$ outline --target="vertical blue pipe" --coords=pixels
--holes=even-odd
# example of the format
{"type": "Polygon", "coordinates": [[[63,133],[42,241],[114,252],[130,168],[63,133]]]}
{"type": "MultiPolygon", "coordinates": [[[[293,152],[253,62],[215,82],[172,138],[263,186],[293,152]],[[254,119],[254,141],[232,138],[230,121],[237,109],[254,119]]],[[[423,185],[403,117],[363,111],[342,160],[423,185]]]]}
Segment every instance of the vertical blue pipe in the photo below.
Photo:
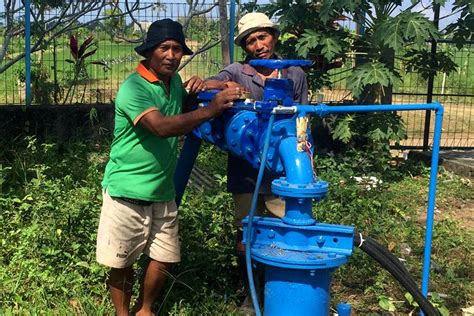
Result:
{"type": "Polygon", "coordinates": [[[175,200],[178,207],[179,207],[186,187],[188,182],[196,159],[198,155],[202,140],[196,136],[191,132],[186,136],[176,167],[174,176],[174,180],[176,195],[175,200]]]}
{"type": "Polygon", "coordinates": [[[267,155],[269,147],[272,127],[276,116],[272,114],[269,119],[267,132],[265,136],[263,150],[261,157],[260,165],[257,178],[254,192],[252,198],[251,204],[251,208],[248,215],[247,232],[245,239],[248,241],[245,246],[245,258],[250,292],[256,316],[261,316],[260,308],[257,295],[254,281],[253,276],[251,253],[251,244],[253,231],[252,230],[253,220],[256,210],[259,190],[263,177],[267,155]]]}
{"type": "Polygon", "coordinates": [[[31,105],[31,38],[30,40],[31,32],[30,9],[30,0],[24,0],[25,6],[25,94],[26,98],[25,101],[27,106],[31,105]]]}
{"type": "Polygon", "coordinates": [[[422,277],[422,292],[426,298],[428,293],[430,266],[430,262],[432,238],[432,234],[434,219],[435,199],[438,168],[438,161],[440,144],[443,113],[443,109],[441,106],[436,112],[432,156],[431,160],[430,181],[429,185],[428,206],[427,213],[426,230],[422,277]]]}
{"type": "Polygon", "coordinates": [[[230,0],[230,10],[229,14],[230,18],[229,27],[229,45],[230,63],[234,63],[234,40],[235,20],[235,0],[230,0]]]}
{"type": "Polygon", "coordinates": [[[330,314],[330,286],[333,269],[322,269],[312,270],[283,268],[267,265],[265,268],[265,289],[264,316],[310,315],[315,316],[326,316],[330,314]]]}

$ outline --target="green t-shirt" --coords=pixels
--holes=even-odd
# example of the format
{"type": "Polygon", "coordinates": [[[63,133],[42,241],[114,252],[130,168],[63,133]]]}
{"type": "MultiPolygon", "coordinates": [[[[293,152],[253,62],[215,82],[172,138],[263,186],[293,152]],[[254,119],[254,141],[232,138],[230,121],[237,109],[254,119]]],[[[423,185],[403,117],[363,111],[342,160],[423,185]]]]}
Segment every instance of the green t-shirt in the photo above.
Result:
{"type": "Polygon", "coordinates": [[[164,83],[158,80],[154,81],[143,75],[144,69],[140,64],[136,72],[132,73],[123,83],[120,87],[115,100],[115,119],[114,138],[111,149],[109,162],[106,167],[102,187],[107,190],[110,196],[131,198],[149,201],[169,201],[175,199],[175,190],[173,180],[177,159],[177,137],[160,138],[147,129],[138,124],[138,117],[156,108],[165,116],[181,114],[182,104],[186,93],[182,86],[182,80],[178,74],[172,77],[170,84],[170,95],[166,95],[164,83]]]}

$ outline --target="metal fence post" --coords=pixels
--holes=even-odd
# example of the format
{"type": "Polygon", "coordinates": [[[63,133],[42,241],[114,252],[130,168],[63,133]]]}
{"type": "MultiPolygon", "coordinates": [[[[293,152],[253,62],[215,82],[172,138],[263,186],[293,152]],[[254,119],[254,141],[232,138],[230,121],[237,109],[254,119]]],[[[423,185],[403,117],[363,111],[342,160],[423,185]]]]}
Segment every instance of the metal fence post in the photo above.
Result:
{"type": "Polygon", "coordinates": [[[230,63],[234,63],[234,40],[235,20],[235,0],[230,0],[230,10],[229,14],[230,18],[229,35],[229,43],[230,59],[230,63]]]}
{"type": "Polygon", "coordinates": [[[31,105],[31,48],[31,39],[30,37],[31,33],[30,10],[30,0],[25,0],[25,58],[25,102],[27,106],[31,105]]]}
{"type": "MultiPolygon", "coordinates": [[[[427,110],[425,114],[425,121],[423,137],[423,143],[422,150],[427,152],[429,145],[429,138],[431,122],[431,110],[427,110]]],[[[433,96],[434,82],[435,72],[431,71],[429,75],[428,82],[426,103],[433,103],[433,96]]],[[[434,18],[433,22],[437,30],[439,28],[440,6],[439,4],[434,4],[433,11],[434,9],[434,18]]],[[[436,55],[437,49],[437,42],[433,39],[431,42],[431,54],[433,58],[436,55]]]]}

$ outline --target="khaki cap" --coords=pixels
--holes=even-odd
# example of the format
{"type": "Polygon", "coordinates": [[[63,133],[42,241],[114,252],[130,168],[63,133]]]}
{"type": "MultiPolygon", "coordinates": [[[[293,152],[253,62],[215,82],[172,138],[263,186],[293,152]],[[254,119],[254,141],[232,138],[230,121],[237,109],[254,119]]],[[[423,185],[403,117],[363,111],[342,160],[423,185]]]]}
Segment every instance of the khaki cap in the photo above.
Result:
{"type": "Polygon", "coordinates": [[[273,28],[276,32],[275,34],[277,38],[280,33],[277,25],[272,22],[265,14],[258,12],[253,12],[245,15],[239,20],[238,25],[238,35],[235,37],[234,42],[235,44],[240,46],[242,39],[249,34],[259,29],[266,28],[273,28]]]}

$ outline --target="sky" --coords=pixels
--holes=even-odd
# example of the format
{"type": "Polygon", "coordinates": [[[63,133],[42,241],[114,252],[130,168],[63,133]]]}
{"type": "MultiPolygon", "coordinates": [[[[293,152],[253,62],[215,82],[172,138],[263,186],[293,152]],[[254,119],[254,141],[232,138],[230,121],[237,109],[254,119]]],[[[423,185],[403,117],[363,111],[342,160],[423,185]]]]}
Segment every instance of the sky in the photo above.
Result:
{"type": "MultiPolygon", "coordinates": [[[[412,11],[422,11],[428,18],[433,19],[433,13],[431,9],[425,10],[424,11],[424,7],[427,7],[432,1],[425,0],[413,7],[412,11]]],[[[452,9],[452,5],[454,0],[447,0],[445,6],[441,8],[441,17],[447,16],[451,13],[452,9]]],[[[456,15],[445,18],[440,21],[440,29],[442,29],[448,24],[458,20],[459,14],[456,15]]],[[[187,0],[164,0],[166,1],[161,1],[162,3],[185,4],[187,0]]],[[[411,5],[411,0],[403,0],[401,9],[404,9],[411,5]]],[[[257,3],[260,4],[267,4],[272,0],[258,0],[257,3]]],[[[4,0],[0,0],[0,12],[4,11],[4,0]]],[[[141,1],[142,4],[146,2],[154,3],[154,1],[146,1],[141,1]]],[[[152,15],[152,16],[148,18],[150,20],[156,17],[152,15]]],[[[210,3],[213,1],[207,0],[205,1],[210,3]]],[[[175,6],[184,8],[184,6],[175,6]]],[[[16,1],[20,4],[20,0],[16,1]]],[[[131,0],[130,3],[134,3],[131,0]]],[[[250,2],[249,0],[244,2],[250,2]]]]}

